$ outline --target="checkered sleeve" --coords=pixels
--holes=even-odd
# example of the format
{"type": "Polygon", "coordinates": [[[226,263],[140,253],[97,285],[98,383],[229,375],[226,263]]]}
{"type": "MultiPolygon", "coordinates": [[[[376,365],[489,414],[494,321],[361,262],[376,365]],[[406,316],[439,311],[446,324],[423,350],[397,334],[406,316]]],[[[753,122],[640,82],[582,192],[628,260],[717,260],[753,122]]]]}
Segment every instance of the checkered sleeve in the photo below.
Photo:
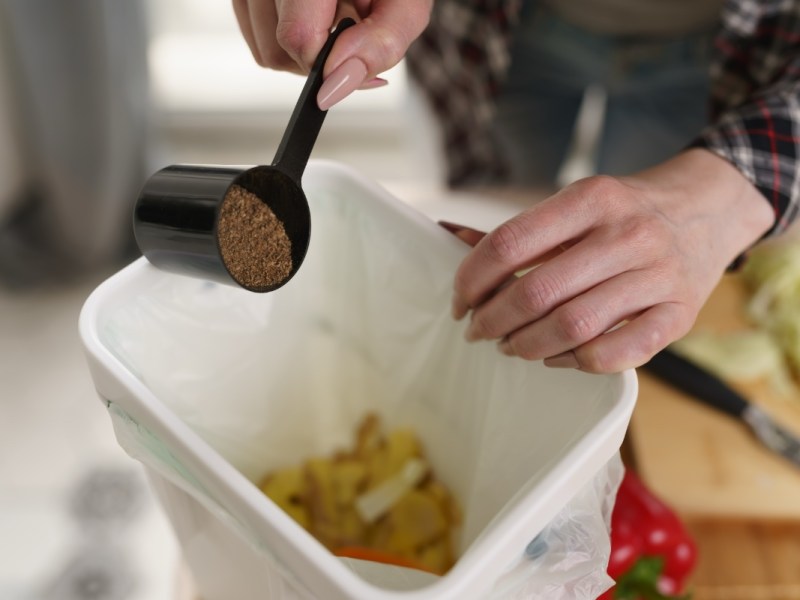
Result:
{"type": "Polygon", "coordinates": [[[712,124],[703,131],[693,145],[707,148],[733,163],[759,190],[770,204],[775,214],[775,222],[767,235],[775,235],[784,231],[800,212],[800,2],[793,0],[729,0],[722,14],[722,27],[715,41],[715,56],[712,68],[712,105],[714,118],[712,124]]]}
{"type": "Polygon", "coordinates": [[[407,71],[426,97],[441,129],[444,153],[447,164],[447,182],[452,187],[493,184],[503,181],[507,174],[508,166],[495,142],[492,130],[495,96],[509,66],[509,36],[520,9],[521,0],[437,0],[434,5],[429,26],[410,48],[406,56],[407,71]]]}

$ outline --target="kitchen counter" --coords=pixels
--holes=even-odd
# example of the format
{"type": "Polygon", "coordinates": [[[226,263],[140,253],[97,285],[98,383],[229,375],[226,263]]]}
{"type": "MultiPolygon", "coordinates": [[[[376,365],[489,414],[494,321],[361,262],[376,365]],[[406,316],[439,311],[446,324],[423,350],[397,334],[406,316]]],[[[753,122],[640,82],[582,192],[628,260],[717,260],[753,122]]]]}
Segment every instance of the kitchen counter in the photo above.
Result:
{"type": "MultiPolygon", "coordinates": [[[[765,449],[743,424],[702,404],[639,370],[640,392],[623,454],[651,489],[680,514],[697,540],[700,558],[693,580],[695,593],[692,600],[800,600],[800,469],[765,449]]],[[[734,276],[725,276],[699,315],[695,328],[720,332],[746,328],[743,310],[747,295],[740,281],[734,276]]],[[[800,397],[779,397],[766,381],[732,384],[744,395],[767,410],[788,428],[800,434],[800,397]]]]}
{"type": "Polygon", "coordinates": [[[693,580],[694,593],[693,600],[800,600],[800,522],[773,522],[714,520],[687,521],[687,523],[699,546],[700,558],[693,580]]]}
{"type": "MultiPolygon", "coordinates": [[[[724,518],[686,514],[677,510],[698,546],[698,563],[691,579],[692,600],[800,600],[800,521],[789,519],[785,520],[752,518],[724,518]]],[[[622,449],[623,459],[627,466],[638,471],[630,430],[622,449]]]]}

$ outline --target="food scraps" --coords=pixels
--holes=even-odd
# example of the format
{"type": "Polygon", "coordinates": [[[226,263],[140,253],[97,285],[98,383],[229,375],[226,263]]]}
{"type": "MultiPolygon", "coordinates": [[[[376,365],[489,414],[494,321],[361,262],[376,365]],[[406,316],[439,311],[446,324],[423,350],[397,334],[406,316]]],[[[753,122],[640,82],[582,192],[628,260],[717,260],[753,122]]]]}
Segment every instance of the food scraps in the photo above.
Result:
{"type": "Polygon", "coordinates": [[[329,457],[312,457],[299,466],[279,469],[268,474],[260,483],[261,490],[293,519],[336,555],[357,558],[380,557],[380,561],[419,568],[441,576],[454,564],[454,537],[461,520],[460,508],[447,488],[435,478],[418,439],[411,429],[398,429],[384,434],[377,416],[370,414],[365,417],[357,430],[354,447],[345,451],[338,451],[329,457]]]}

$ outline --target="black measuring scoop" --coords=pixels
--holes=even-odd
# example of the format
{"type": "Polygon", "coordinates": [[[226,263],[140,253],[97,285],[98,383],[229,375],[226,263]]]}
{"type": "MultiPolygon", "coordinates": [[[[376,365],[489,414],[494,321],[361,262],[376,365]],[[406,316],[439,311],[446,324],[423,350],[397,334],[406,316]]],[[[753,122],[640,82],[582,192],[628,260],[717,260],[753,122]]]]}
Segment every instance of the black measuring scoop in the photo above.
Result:
{"type": "Polygon", "coordinates": [[[301,185],[301,178],[327,112],[318,108],[316,98],[322,82],[324,65],[336,39],[343,30],[356,23],[348,18],[341,21],[330,35],[314,63],[271,165],[248,168],[207,165],[172,165],[157,172],[145,183],[134,210],[134,232],[139,249],[152,264],[162,270],[243,287],[253,292],[269,292],[282,286],[292,278],[303,262],[309,245],[311,226],[309,207],[301,185]]]}

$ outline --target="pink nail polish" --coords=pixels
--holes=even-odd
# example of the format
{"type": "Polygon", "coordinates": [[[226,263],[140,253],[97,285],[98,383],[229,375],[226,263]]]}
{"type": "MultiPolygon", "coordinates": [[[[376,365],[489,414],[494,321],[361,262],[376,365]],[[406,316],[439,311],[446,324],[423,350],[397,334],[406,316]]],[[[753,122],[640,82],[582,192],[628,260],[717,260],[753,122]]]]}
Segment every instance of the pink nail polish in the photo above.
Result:
{"type": "Polygon", "coordinates": [[[544,359],[544,365],[548,367],[561,368],[578,368],[579,364],[573,351],[568,351],[563,353],[544,359]]]}
{"type": "Polygon", "coordinates": [[[323,82],[317,96],[318,107],[322,110],[327,110],[345,98],[362,85],[367,75],[367,69],[363,61],[356,57],[352,57],[337,67],[323,82]]]}
{"type": "Polygon", "coordinates": [[[386,86],[389,82],[385,79],[376,77],[362,83],[358,90],[364,90],[373,89],[386,86]]]}
{"type": "Polygon", "coordinates": [[[464,229],[463,225],[459,225],[448,221],[440,220],[439,219],[438,224],[444,229],[453,234],[456,234],[464,229]]]}

